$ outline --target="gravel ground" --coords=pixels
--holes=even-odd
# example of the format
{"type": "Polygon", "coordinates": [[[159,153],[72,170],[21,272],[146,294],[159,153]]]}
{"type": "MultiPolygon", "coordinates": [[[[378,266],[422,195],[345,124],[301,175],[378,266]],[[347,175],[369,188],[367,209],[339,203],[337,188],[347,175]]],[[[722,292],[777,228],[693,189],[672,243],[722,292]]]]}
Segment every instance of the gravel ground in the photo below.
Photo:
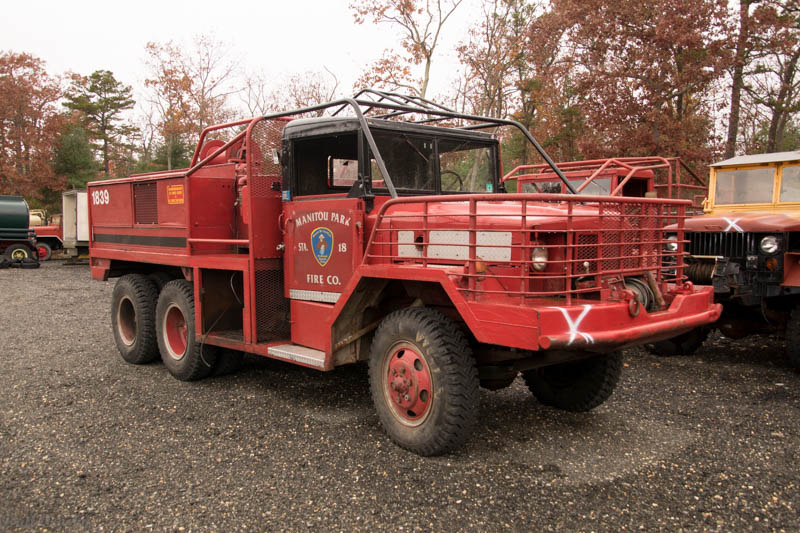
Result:
{"type": "Polygon", "coordinates": [[[519,380],[507,390],[481,393],[481,422],[470,442],[454,455],[424,459],[395,447],[382,432],[370,401],[366,367],[353,365],[327,374],[250,356],[239,374],[187,384],[173,379],[160,363],[138,367],[123,363],[113,343],[108,310],[113,283],[91,282],[88,267],[49,262],[38,270],[0,270],[0,346],[6,362],[0,374],[0,488],[0,530],[231,531],[235,530],[428,531],[573,530],[589,531],[654,530],[800,530],[800,375],[788,368],[779,341],[758,337],[736,342],[715,336],[693,357],[657,358],[635,349],[628,352],[623,380],[610,401],[590,413],[569,414],[542,407],[533,400],[519,380]]]}

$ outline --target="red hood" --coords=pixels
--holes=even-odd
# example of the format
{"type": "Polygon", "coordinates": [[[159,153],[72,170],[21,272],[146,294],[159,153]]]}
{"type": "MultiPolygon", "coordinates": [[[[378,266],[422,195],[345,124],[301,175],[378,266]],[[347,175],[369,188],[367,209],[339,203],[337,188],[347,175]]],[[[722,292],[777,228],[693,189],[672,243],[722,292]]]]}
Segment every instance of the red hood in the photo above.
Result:
{"type": "MultiPolygon", "coordinates": [[[[476,207],[478,228],[511,229],[519,229],[522,212],[522,204],[518,201],[479,202],[476,207]]],[[[532,203],[528,203],[526,214],[529,228],[544,230],[564,230],[566,206],[561,203],[532,203]]],[[[436,217],[437,222],[444,222],[449,216],[453,217],[453,226],[466,225],[466,216],[469,212],[469,202],[434,202],[429,203],[428,214],[436,217]]],[[[595,207],[576,205],[572,208],[575,228],[598,228],[599,210],[595,207]]],[[[423,209],[421,203],[399,204],[388,209],[387,214],[394,216],[402,214],[406,215],[421,214],[423,209]]]]}
{"type": "MultiPolygon", "coordinates": [[[[690,218],[685,220],[684,227],[685,231],[700,232],[769,232],[800,231],[800,218],[785,213],[763,212],[732,212],[690,218]]],[[[668,229],[674,229],[676,225],[671,225],[668,229]]]]}

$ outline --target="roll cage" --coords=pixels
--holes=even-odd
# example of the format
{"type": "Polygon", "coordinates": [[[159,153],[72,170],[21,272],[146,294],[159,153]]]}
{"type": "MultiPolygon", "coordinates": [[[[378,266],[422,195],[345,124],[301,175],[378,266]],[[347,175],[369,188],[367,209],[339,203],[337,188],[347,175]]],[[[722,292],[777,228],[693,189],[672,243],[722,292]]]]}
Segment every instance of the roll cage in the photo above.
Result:
{"type": "MultiPolygon", "coordinates": [[[[267,115],[257,118],[210,127],[203,131],[186,175],[190,177],[193,173],[245,139],[256,123],[263,121],[288,120],[302,115],[315,114],[320,118],[328,109],[331,113],[326,118],[333,126],[329,128],[319,128],[316,133],[323,135],[337,132],[335,124],[346,124],[345,130],[357,131],[360,138],[358,146],[359,167],[362,171],[348,196],[369,198],[372,194],[368,176],[363,176],[363,169],[367,169],[367,154],[372,154],[376,171],[380,173],[385,190],[393,198],[398,197],[397,179],[390,171],[386,163],[387,157],[380,149],[374,133],[387,130],[406,132],[424,132],[437,138],[461,138],[487,141],[492,137],[480,131],[505,126],[516,127],[564,184],[567,191],[576,193],[575,189],[544,149],[521,123],[511,120],[473,115],[458,112],[420,97],[370,89],[364,89],[351,98],[345,98],[313,106],[267,115]],[[239,134],[209,153],[200,153],[206,137],[214,131],[234,127],[246,127],[239,134]],[[349,120],[343,120],[348,112],[353,113],[349,120]],[[446,129],[430,127],[434,125],[445,126],[446,129]]],[[[284,146],[282,153],[273,156],[280,160],[285,175],[294,176],[295,170],[286,166],[294,159],[290,147],[284,146]]],[[[297,180],[289,178],[282,183],[284,198],[291,198],[293,181],[297,180]]],[[[440,177],[437,170],[437,187],[433,190],[420,190],[410,189],[406,192],[434,194],[441,192],[440,177]]],[[[495,150],[492,164],[496,165],[494,187],[499,186],[499,156],[495,150]]],[[[253,158],[252,154],[244,154],[249,164],[253,158]]],[[[309,131],[309,137],[314,135],[309,131]]]]}

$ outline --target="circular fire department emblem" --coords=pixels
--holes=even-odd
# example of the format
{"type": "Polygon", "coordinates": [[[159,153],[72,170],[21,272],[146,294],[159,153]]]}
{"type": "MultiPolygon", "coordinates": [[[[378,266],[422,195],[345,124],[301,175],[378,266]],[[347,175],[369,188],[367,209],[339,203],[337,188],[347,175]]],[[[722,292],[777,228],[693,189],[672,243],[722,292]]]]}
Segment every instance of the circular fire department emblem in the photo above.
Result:
{"type": "Polygon", "coordinates": [[[329,229],[324,227],[320,227],[313,230],[311,234],[311,245],[314,256],[319,265],[323,267],[326,265],[330,258],[333,250],[334,239],[332,231],[329,229]]]}

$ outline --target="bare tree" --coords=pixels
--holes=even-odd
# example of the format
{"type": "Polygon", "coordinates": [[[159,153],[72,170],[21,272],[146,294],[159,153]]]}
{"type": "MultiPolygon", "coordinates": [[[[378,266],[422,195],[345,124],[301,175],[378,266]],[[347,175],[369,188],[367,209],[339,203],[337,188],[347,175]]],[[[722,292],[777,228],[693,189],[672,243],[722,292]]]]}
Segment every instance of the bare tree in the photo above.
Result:
{"type": "MultiPolygon", "coordinates": [[[[242,101],[253,116],[263,115],[318,105],[335,99],[339,86],[338,78],[328,68],[324,67],[325,73],[312,71],[292,74],[281,78],[276,86],[270,86],[266,81],[266,76],[263,72],[248,74],[245,79],[244,89],[240,95],[242,101]]],[[[313,112],[312,116],[321,116],[323,111],[313,112]]]]}
{"type": "Polygon", "coordinates": [[[194,40],[192,49],[181,53],[181,67],[185,74],[191,81],[188,97],[194,108],[192,120],[194,132],[198,134],[206,127],[212,124],[229,121],[233,116],[233,112],[227,107],[227,98],[240,91],[233,86],[233,78],[239,64],[229,58],[229,47],[212,36],[199,35],[194,40]]]}
{"type": "Polygon", "coordinates": [[[429,83],[433,57],[439,42],[443,26],[463,0],[449,0],[443,4],[442,0],[356,0],[350,6],[354,11],[355,20],[359,25],[370,19],[375,23],[388,23],[400,30],[402,36],[401,45],[408,56],[404,58],[388,51],[370,69],[374,74],[375,81],[382,81],[391,85],[402,79],[402,87],[413,89],[418,96],[425,98],[429,83]],[[403,72],[403,76],[397,77],[396,69],[404,64],[423,65],[423,73],[420,79],[412,86],[406,82],[410,68],[403,72]]]}

